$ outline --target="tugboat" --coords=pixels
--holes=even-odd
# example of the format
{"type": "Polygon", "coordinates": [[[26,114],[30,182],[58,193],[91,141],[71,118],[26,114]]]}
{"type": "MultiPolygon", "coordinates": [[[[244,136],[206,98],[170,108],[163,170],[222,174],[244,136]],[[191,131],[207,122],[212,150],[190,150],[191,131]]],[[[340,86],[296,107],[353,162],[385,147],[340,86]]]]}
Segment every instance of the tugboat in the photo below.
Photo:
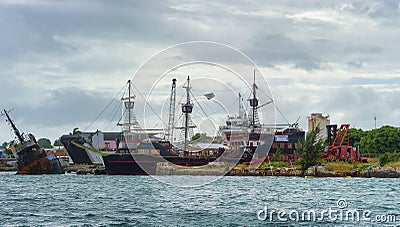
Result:
{"type": "Polygon", "coordinates": [[[11,146],[13,154],[17,160],[17,167],[18,169],[17,174],[63,174],[64,171],[59,160],[54,153],[48,153],[40,147],[35,138],[32,134],[24,135],[20,133],[6,110],[4,110],[4,114],[11,126],[17,138],[19,143],[11,146]]]}

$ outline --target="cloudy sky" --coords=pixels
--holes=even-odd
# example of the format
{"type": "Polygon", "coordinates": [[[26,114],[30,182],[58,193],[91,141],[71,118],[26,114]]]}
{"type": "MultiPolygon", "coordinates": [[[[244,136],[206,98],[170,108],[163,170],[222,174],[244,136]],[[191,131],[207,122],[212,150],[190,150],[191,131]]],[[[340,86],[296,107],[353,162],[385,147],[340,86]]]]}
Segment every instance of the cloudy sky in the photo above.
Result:
{"type": "MultiPolygon", "coordinates": [[[[276,105],[290,122],[294,122],[300,116],[300,127],[306,128],[307,117],[312,111],[330,115],[332,123],[349,123],[358,128],[369,129],[374,128],[374,117],[376,115],[378,127],[385,124],[400,126],[400,41],[400,6],[398,0],[376,1],[363,0],[357,1],[296,1],[290,0],[262,1],[64,1],[0,0],[0,108],[14,109],[11,114],[22,131],[30,131],[38,137],[47,137],[53,140],[76,127],[84,129],[89,125],[146,60],[161,50],[180,43],[194,41],[211,41],[231,46],[241,51],[254,61],[268,82],[276,105]]],[[[13,137],[3,117],[0,126],[0,141],[10,141],[13,137]]],[[[227,57],[226,64],[235,64],[235,60],[227,57]]],[[[278,116],[276,122],[284,121],[278,116]]]]}

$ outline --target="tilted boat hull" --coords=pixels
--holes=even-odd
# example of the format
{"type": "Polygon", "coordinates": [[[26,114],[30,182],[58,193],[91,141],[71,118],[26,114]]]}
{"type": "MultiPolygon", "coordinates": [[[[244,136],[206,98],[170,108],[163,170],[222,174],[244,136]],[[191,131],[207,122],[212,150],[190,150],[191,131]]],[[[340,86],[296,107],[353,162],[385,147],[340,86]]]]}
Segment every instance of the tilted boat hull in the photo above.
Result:
{"type": "Polygon", "coordinates": [[[63,145],[66,149],[73,162],[76,164],[87,164],[92,165],[93,163],[88,154],[85,150],[79,147],[72,143],[70,142],[74,141],[79,143],[79,139],[80,141],[82,139],[80,135],[63,135],[60,140],[63,145]]]}
{"type": "Polygon", "coordinates": [[[62,169],[61,165],[58,160],[49,160],[45,157],[44,157],[30,163],[30,164],[23,167],[19,170],[18,169],[17,174],[28,174],[32,175],[49,174],[63,174],[64,172],[63,167],[62,169]]]}
{"type": "Polygon", "coordinates": [[[40,148],[38,144],[34,142],[28,142],[17,149],[13,148],[17,158],[17,165],[18,169],[17,174],[34,174],[32,175],[41,174],[60,174],[64,173],[64,169],[63,169],[59,160],[54,154],[48,154],[44,149],[40,148]]]}

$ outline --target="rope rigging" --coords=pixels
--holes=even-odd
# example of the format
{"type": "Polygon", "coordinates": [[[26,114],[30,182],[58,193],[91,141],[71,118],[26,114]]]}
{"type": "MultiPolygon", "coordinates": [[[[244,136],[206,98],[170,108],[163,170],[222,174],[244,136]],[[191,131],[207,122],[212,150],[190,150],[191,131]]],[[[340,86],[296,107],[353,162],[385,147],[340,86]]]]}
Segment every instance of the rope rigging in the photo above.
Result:
{"type": "Polygon", "coordinates": [[[85,131],[89,129],[99,118],[111,105],[116,99],[124,89],[125,87],[124,85],[119,91],[106,106],[96,117],[84,130],[85,131]]]}
{"type": "Polygon", "coordinates": [[[132,84],[133,87],[139,95],[149,107],[151,110],[156,116],[163,124],[164,125],[166,124],[159,115],[150,104],[151,103],[148,103],[144,96],[141,94],[134,84],[132,84]]]}

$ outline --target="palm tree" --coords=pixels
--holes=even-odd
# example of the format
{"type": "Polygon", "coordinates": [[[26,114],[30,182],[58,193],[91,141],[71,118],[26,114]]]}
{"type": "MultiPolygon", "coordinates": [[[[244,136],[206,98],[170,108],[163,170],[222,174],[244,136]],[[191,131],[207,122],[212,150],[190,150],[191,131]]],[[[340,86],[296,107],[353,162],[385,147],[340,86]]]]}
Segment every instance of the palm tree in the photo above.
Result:
{"type": "Polygon", "coordinates": [[[79,129],[78,127],[75,127],[73,130],[72,134],[74,135],[78,135],[82,133],[79,129]]]}

